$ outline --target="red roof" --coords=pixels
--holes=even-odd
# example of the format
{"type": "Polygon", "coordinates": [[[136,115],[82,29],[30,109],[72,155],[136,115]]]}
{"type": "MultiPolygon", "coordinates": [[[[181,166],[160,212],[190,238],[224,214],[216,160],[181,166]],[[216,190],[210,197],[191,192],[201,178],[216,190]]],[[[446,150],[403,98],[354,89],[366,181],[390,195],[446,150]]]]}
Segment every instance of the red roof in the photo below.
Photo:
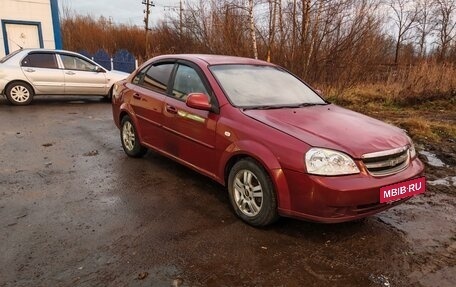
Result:
{"type": "Polygon", "coordinates": [[[206,62],[208,65],[229,64],[240,64],[263,65],[274,65],[272,64],[261,60],[257,60],[250,58],[241,57],[233,56],[220,55],[202,54],[170,54],[168,55],[162,55],[155,58],[158,59],[166,58],[177,59],[182,59],[197,62],[198,60],[206,62]]]}

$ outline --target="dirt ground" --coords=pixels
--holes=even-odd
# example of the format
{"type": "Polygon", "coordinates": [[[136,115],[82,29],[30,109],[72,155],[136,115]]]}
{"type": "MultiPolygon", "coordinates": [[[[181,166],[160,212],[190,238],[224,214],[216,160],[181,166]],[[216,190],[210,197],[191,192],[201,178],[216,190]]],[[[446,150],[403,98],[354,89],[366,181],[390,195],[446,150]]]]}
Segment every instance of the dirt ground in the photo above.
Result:
{"type": "MultiPolygon", "coordinates": [[[[333,286],[456,286],[456,168],[454,162],[445,162],[442,151],[436,157],[444,161],[443,166],[437,167],[427,164],[427,178],[432,181],[427,192],[395,208],[363,221],[333,225],[316,224],[284,218],[272,226],[262,229],[250,227],[236,218],[229,205],[228,197],[224,188],[202,176],[150,151],[144,159],[129,159],[122,150],[118,131],[113,123],[110,104],[94,98],[51,98],[43,97],[26,107],[14,107],[0,101],[0,286],[333,286]]],[[[434,150],[422,144],[421,149],[434,150]]]]}

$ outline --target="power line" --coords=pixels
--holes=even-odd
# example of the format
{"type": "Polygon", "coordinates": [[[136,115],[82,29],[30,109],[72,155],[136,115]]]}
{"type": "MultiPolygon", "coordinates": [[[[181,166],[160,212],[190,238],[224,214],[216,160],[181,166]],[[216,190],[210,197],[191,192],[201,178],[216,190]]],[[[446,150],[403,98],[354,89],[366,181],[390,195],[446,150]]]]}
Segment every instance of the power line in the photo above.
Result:
{"type": "Polygon", "coordinates": [[[144,20],[146,32],[150,30],[149,27],[149,23],[150,9],[151,7],[155,7],[155,5],[153,1],[147,0],[143,0],[142,3],[144,5],[146,5],[146,7],[143,12],[145,13],[144,20]]]}
{"type": "Polygon", "coordinates": [[[158,4],[158,6],[163,7],[164,10],[174,11],[174,12],[178,11],[179,13],[179,28],[180,34],[182,37],[183,29],[183,19],[184,5],[183,0],[179,0],[179,3],[174,5],[170,5],[158,4]]]}

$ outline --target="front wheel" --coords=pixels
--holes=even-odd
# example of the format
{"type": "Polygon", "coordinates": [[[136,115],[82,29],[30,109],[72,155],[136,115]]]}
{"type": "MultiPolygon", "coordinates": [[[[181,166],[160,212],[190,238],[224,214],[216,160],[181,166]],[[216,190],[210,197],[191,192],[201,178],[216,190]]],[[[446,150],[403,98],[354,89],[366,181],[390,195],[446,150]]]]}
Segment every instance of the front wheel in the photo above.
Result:
{"type": "Polygon", "coordinates": [[[14,82],[10,84],[9,84],[6,89],[5,94],[9,102],[14,105],[26,105],[30,104],[33,99],[34,93],[33,89],[32,88],[29,84],[22,82],[14,82]]]}
{"type": "Polygon", "coordinates": [[[274,222],[278,219],[276,194],[271,179],[262,166],[255,161],[250,159],[243,159],[236,163],[231,170],[228,179],[228,186],[230,201],[234,209],[237,216],[249,224],[255,226],[265,226],[274,222]]]}
{"type": "Polygon", "coordinates": [[[138,158],[144,156],[148,150],[140,144],[135,127],[129,116],[123,116],[121,123],[120,134],[123,148],[125,152],[128,156],[138,158]]]}

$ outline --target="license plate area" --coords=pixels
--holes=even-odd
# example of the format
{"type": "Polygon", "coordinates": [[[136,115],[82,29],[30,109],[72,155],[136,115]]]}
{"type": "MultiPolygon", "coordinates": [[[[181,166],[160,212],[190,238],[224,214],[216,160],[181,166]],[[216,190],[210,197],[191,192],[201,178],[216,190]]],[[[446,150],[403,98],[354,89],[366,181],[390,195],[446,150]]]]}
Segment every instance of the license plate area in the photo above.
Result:
{"type": "Polygon", "coordinates": [[[416,178],[409,180],[390,185],[384,186],[380,188],[380,203],[392,203],[403,198],[409,197],[415,195],[420,194],[425,192],[426,183],[426,179],[423,175],[423,177],[416,178]]]}

